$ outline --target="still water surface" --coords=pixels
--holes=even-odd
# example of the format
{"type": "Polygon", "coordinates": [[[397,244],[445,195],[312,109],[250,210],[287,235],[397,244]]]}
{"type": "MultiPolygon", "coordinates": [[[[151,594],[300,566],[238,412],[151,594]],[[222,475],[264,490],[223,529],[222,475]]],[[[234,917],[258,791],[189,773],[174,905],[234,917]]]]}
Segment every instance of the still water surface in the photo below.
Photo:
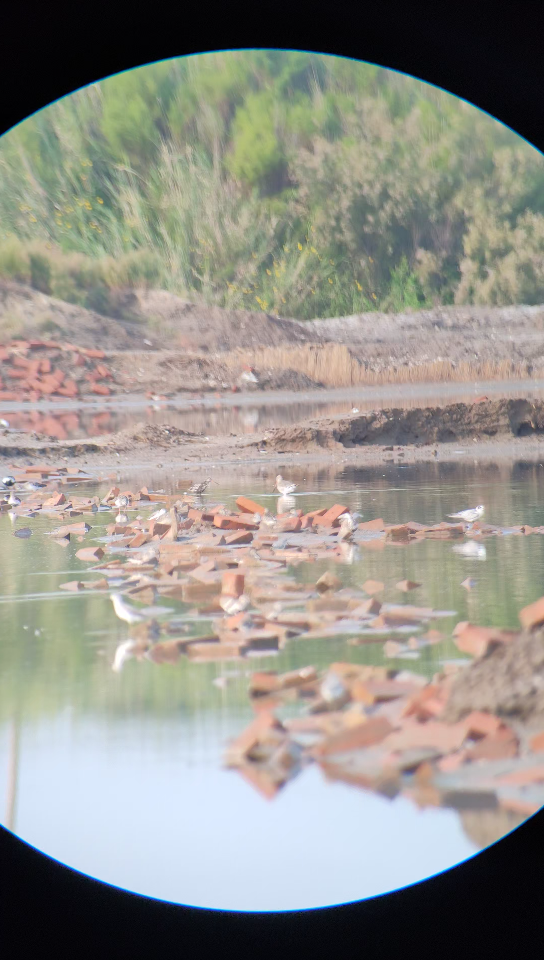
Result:
{"type": "Polygon", "coordinates": [[[151,402],[117,396],[110,401],[60,403],[54,400],[46,404],[11,403],[0,405],[0,418],[7,420],[11,430],[34,432],[64,440],[98,436],[133,427],[138,423],[166,424],[204,436],[246,435],[297,423],[307,418],[344,416],[356,409],[363,414],[378,407],[409,409],[456,402],[471,403],[477,396],[486,395],[490,399],[523,397],[529,399],[543,399],[544,387],[541,381],[492,381],[474,384],[460,383],[409,384],[296,392],[262,392],[214,395],[209,393],[198,397],[174,398],[168,401],[151,402]]]}
{"type": "MultiPolygon", "coordinates": [[[[195,663],[183,658],[174,666],[130,660],[118,675],[111,668],[115,648],[127,635],[127,627],[116,618],[107,595],[65,594],[57,589],[65,580],[93,577],[75,556],[76,542],[63,549],[40,534],[52,527],[46,518],[28,521],[35,533],[30,540],[15,539],[8,516],[0,515],[1,571],[0,612],[0,822],[37,849],[86,874],[137,893],[201,907],[240,910],[290,910],[326,906],[380,894],[426,878],[466,859],[513,827],[489,811],[463,816],[449,809],[419,809],[402,796],[391,801],[354,786],[326,781],[317,766],[307,767],[269,802],[235,772],[221,767],[226,743],[239,734],[254,716],[247,694],[248,674],[257,669],[287,670],[311,664],[320,669],[337,660],[398,666],[431,677],[444,661],[461,657],[451,640],[423,650],[418,660],[385,661],[381,644],[351,647],[343,637],[290,643],[277,656],[226,663],[195,663]],[[219,675],[228,678],[222,689],[212,683],[219,675]]],[[[431,465],[344,471],[297,469],[288,474],[301,485],[297,504],[308,510],[339,501],[371,518],[437,522],[452,511],[483,502],[492,524],[544,524],[544,469],[538,465],[505,466],[431,465]]],[[[386,582],[385,599],[398,599],[394,584],[403,578],[422,582],[416,603],[458,612],[434,625],[448,635],[457,620],[516,627],[519,608],[541,596],[544,577],[544,537],[489,538],[485,562],[459,557],[447,542],[423,541],[407,549],[362,550],[354,563],[334,566],[344,585],[360,586],[368,577],[386,582]],[[468,575],[478,582],[470,594],[459,585],[468,575]]],[[[270,494],[275,469],[264,466],[258,473],[218,476],[212,499],[224,501],[243,492],[275,510],[270,494]]],[[[324,562],[292,568],[295,579],[313,583],[331,564],[324,562]]],[[[95,516],[86,544],[103,535],[109,515],[95,516]]],[[[151,486],[172,491],[176,480],[157,475],[151,486]]],[[[168,598],[164,603],[182,615],[189,607],[168,598]]],[[[204,633],[205,621],[191,623],[191,631],[204,633]]],[[[277,712],[281,719],[294,710],[291,706],[277,712]]]]}

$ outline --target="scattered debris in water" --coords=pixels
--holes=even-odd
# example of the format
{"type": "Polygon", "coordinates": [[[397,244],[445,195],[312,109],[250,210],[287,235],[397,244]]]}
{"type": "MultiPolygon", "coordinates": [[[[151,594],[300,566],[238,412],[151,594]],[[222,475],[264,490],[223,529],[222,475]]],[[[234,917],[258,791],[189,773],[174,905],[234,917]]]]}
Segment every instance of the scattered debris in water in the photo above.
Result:
{"type": "MultiPolygon", "coordinates": [[[[194,493],[170,494],[143,486],[138,491],[112,486],[103,497],[78,495],[70,488],[104,479],[74,468],[31,466],[6,476],[10,496],[0,502],[0,511],[14,519],[48,518],[53,528],[43,534],[62,547],[81,542],[74,554],[92,573],[59,585],[63,591],[109,595],[113,614],[127,624],[127,632],[109,662],[117,674],[131,658],[169,670],[184,657],[194,662],[250,661],[252,657],[275,656],[289,644],[327,638],[344,640],[347,649],[364,644],[381,644],[382,666],[365,666],[339,660],[320,672],[312,665],[283,672],[260,670],[250,674],[246,692],[257,716],[229,746],[224,760],[269,800],[308,764],[318,764],[327,780],[342,780],[391,798],[401,794],[420,806],[441,806],[461,810],[497,809],[529,815],[544,804],[544,597],[521,610],[519,631],[459,622],[452,631],[451,640],[470,663],[446,661],[430,681],[394,662],[419,659],[426,648],[449,638],[434,628],[435,621],[455,617],[456,611],[388,600],[394,592],[425,591],[425,584],[406,579],[391,584],[371,579],[350,588],[330,569],[299,584],[291,574],[293,568],[324,562],[341,565],[352,562],[355,550],[407,548],[423,540],[454,541],[452,549],[462,557],[485,559],[484,539],[544,533],[544,527],[499,527],[474,517],[428,525],[410,520],[388,524],[380,517],[356,523],[345,504],[334,503],[306,513],[281,497],[276,515],[245,495],[237,497],[233,508],[211,499],[211,477],[191,486],[194,493]],[[90,542],[99,512],[109,514],[104,536],[90,542]],[[163,604],[170,600],[190,604],[190,618],[163,604]],[[195,635],[186,620],[205,621],[207,630],[195,635]],[[299,713],[281,720],[275,714],[286,704],[299,713]],[[347,514],[353,520],[349,544],[342,537],[347,514]]],[[[239,672],[235,669],[210,681],[222,692],[239,672]]],[[[32,535],[31,526],[12,531],[22,540],[32,535]]],[[[469,576],[460,585],[470,592],[477,582],[469,576]]]]}

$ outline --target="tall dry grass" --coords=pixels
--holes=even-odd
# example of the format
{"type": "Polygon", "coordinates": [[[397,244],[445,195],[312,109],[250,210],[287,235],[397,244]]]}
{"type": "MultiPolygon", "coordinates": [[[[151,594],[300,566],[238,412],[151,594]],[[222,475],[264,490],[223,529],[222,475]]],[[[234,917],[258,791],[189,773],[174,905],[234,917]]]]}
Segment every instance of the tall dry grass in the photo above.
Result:
{"type": "Polygon", "coordinates": [[[468,382],[476,380],[498,380],[521,379],[540,375],[526,362],[514,362],[507,360],[456,363],[446,360],[429,361],[395,365],[372,369],[354,357],[346,346],[338,344],[282,346],[250,351],[238,350],[221,358],[232,368],[239,368],[245,363],[261,370],[295,370],[328,387],[347,387],[363,385],[434,382],[468,382]]]}

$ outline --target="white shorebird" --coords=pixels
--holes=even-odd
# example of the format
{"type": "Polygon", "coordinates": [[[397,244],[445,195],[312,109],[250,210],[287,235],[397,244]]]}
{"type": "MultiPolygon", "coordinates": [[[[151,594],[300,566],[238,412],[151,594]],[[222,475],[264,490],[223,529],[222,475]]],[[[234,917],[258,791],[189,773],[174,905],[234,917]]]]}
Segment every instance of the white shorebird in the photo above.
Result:
{"type": "Polygon", "coordinates": [[[160,519],[166,515],[168,511],[167,511],[165,507],[154,512],[148,519],[149,521],[156,520],[160,519]]]}
{"type": "Polygon", "coordinates": [[[471,524],[483,516],[485,509],[483,505],[478,505],[477,507],[457,512],[458,513],[449,514],[448,517],[465,521],[467,523],[471,524]]]}
{"type": "Polygon", "coordinates": [[[25,489],[29,491],[36,491],[40,489],[41,488],[45,487],[45,483],[38,483],[30,481],[29,481],[24,484],[25,489]]]}
{"type": "Polygon", "coordinates": [[[9,497],[5,499],[5,503],[6,502],[11,506],[17,506],[21,504],[21,500],[15,495],[13,491],[11,491],[9,497]]]}
{"type": "Polygon", "coordinates": [[[246,595],[243,594],[239,597],[233,597],[225,595],[220,597],[219,602],[221,607],[226,614],[230,616],[235,615],[245,610],[250,604],[250,598],[246,595]]]}
{"type": "Polygon", "coordinates": [[[114,501],[115,506],[120,509],[126,509],[129,505],[129,499],[126,495],[122,495],[117,497],[114,501]]]}
{"type": "Polygon", "coordinates": [[[338,540],[349,540],[357,526],[359,520],[363,516],[357,512],[352,513],[348,512],[343,514],[339,517],[340,525],[338,536],[338,540]]]}
{"type": "Polygon", "coordinates": [[[469,542],[453,546],[452,550],[458,554],[467,558],[482,560],[486,560],[486,549],[484,545],[471,540],[469,542]]]}
{"type": "Polygon", "coordinates": [[[120,593],[113,593],[109,596],[113,604],[116,615],[122,620],[131,625],[137,624],[145,622],[149,618],[142,614],[128,604],[124,599],[120,593]]]}
{"type": "Polygon", "coordinates": [[[2,482],[5,487],[9,487],[13,486],[16,482],[15,478],[9,475],[2,478],[2,482]]]}
{"type": "Polygon", "coordinates": [[[115,522],[118,524],[126,524],[128,521],[128,516],[125,514],[120,512],[115,518],[115,522]]]}
{"type": "Polygon", "coordinates": [[[283,497],[286,497],[293,493],[297,487],[297,484],[292,483],[285,480],[281,475],[277,475],[275,485],[275,489],[277,489],[283,497]]]}

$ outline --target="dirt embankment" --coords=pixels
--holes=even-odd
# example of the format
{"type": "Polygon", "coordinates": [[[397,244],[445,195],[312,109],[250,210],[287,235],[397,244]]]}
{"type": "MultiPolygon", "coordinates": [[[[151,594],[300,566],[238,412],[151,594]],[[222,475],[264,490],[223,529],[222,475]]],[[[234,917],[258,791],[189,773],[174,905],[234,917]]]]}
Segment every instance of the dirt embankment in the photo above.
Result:
{"type": "Polygon", "coordinates": [[[86,440],[57,440],[53,437],[4,430],[0,442],[0,456],[9,459],[23,457],[85,458],[94,455],[119,462],[135,458],[151,462],[158,450],[169,451],[169,462],[175,460],[247,462],[259,453],[275,459],[283,455],[314,460],[336,458],[378,464],[401,456],[403,464],[434,460],[440,446],[440,459],[459,459],[456,443],[471,440],[467,456],[502,457],[541,456],[541,438],[544,434],[544,402],[513,399],[415,409],[379,410],[369,414],[309,421],[294,426],[269,430],[264,436],[204,437],[168,424],[139,423],[118,432],[86,440]]]}
{"type": "Polygon", "coordinates": [[[66,340],[85,348],[101,348],[120,371],[115,383],[122,391],[137,387],[169,395],[182,390],[201,391],[251,387],[239,379],[245,365],[255,367],[260,389],[298,389],[318,385],[337,387],[391,383],[462,381],[538,376],[544,372],[544,306],[482,307],[442,307],[410,314],[367,314],[302,322],[265,313],[228,309],[191,302],[164,290],[120,290],[116,299],[116,315],[111,317],[51,297],[16,282],[0,281],[0,343],[14,338],[66,340]]]}
{"type": "Polygon", "coordinates": [[[487,655],[474,661],[456,677],[451,689],[447,707],[444,713],[444,720],[454,722],[474,710],[486,711],[506,719],[516,719],[530,725],[541,725],[544,718],[544,628],[534,632],[520,635],[512,644],[502,643],[491,647],[487,655]]]}
{"type": "Polygon", "coordinates": [[[475,438],[479,440],[492,438],[525,437],[544,433],[544,401],[530,401],[523,399],[502,399],[469,404],[461,403],[417,409],[388,409],[362,414],[351,414],[340,419],[325,418],[307,421],[290,427],[281,427],[267,431],[263,441],[265,448],[273,450],[300,451],[316,448],[355,447],[365,444],[396,445],[400,446],[417,444],[448,443],[475,438]]]}

